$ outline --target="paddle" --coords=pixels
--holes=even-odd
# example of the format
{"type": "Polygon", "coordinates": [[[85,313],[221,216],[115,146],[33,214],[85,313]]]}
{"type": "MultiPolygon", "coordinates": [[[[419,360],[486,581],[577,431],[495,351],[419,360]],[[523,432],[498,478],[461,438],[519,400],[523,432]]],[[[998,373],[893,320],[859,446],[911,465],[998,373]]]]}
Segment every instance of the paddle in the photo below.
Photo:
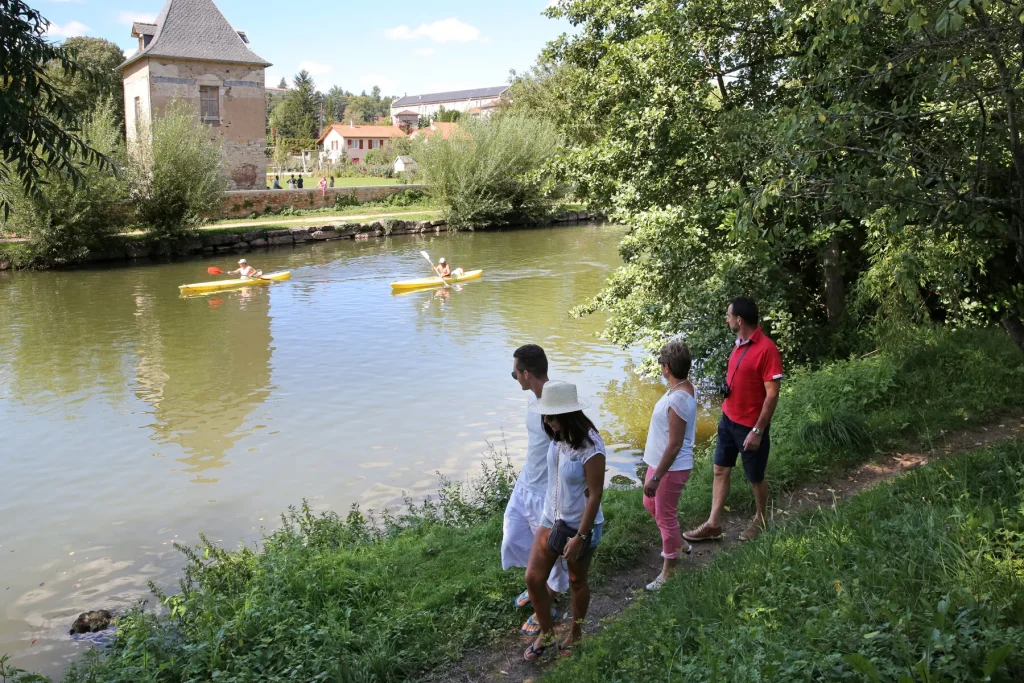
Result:
{"type": "MultiPolygon", "coordinates": [[[[212,275],[217,275],[226,274],[222,270],[216,267],[208,267],[207,272],[212,275]]],[[[270,279],[260,275],[258,276],[250,276],[250,279],[258,279],[263,280],[270,281],[270,279]]]]}
{"type": "Polygon", "coordinates": [[[440,276],[437,272],[437,270],[434,266],[432,259],[426,251],[420,251],[421,255],[431,264],[432,268],[443,284],[445,288],[449,288],[449,284],[444,277],[440,276]]]}

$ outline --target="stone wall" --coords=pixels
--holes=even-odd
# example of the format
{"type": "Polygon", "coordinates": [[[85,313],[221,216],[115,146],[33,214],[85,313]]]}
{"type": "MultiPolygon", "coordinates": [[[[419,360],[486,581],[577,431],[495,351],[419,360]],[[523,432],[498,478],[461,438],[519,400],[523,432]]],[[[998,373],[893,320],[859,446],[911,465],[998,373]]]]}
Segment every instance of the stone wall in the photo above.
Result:
{"type": "Polygon", "coordinates": [[[336,196],[352,196],[358,204],[379,200],[390,195],[412,189],[423,190],[422,185],[385,185],[381,186],[327,188],[325,195],[318,187],[295,190],[248,190],[227,192],[218,217],[227,218],[243,218],[255,213],[259,214],[268,213],[267,206],[275,213],[289,207],[305,210],[335,207],[336,196]]]}

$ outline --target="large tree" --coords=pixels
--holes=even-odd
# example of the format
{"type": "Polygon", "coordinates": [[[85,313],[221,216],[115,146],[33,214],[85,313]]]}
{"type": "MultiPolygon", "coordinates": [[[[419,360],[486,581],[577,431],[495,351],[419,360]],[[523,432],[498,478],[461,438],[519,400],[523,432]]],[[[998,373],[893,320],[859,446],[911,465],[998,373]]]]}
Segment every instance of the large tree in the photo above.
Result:
{"type": "Polygon", "coordinates": [[[115,44],[105,39],[81,36],[67,39],[61,47],[70,52],[82,71],[71,74],[65,72],[58,61],[51,62],[47,70],[52,80],[61,90],[72,108],[84,115],[108,101],[112,105],[114,118],[123,128],[124,108],[122,77],[117,68],[125,59],[124,52],[115,44]]]}
{"type": "Polygon", "coordinates": [[[281,136],[293,138],[318,138],[321,123],[320,112],[321,94],[317,91],[313,79],[307,71],[302,70],[293,78],[293,86],[273,109],[271,127],[278,130],[281,136]]]}
{"type": "Polygon", "coordinates": [[[51,44],[44,35],[50,23],[21,0],[0,0],[0,131],[0,208],[5,219],[10,213],[12,192],[21,192],[41,200],[43,177],[50,173],[62,173],[76,186],[85,180],[80,163],[108,166],[108,160],[83,140],[79,133],[79,113],[52,80],[46,65],[54,62],[69,78],[81,73],[85,79],[91,76],[80,68],[73,55],[64,47],[51,44]]]}
{"type": "Polygon", "coordinates": [[[1024,349],[1020,319],[1024,297],[1024,203],[1024,155],[1019,138],[1022,39],[1019,3],[858,0],[783,1],[751,0],[636,1],[578,0],[552,8],[578,28],[549,46],[540,75],[557,74],[566,147],[555,169],[594,202],[608,206],[633,229],[622,245],[626,263],[592,305],[610,310],[610,335],[623,343],[684,332],[700,359],[724,351],[721,311],[727,298],[744,292],[756,295],[785,354],[798,359],[846,352],[862,323],[931,320],[960,324],[1002,320],[1024,349]]]}

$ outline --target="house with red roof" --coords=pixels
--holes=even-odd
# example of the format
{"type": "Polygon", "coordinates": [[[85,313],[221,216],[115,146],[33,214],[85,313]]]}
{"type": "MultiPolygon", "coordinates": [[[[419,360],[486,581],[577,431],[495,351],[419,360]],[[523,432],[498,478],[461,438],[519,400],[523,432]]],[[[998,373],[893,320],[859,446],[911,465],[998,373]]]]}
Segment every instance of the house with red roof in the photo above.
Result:
{"type": "Polygon", "coordinates": [[[357,125],[350,121],[348,124],[342,123],[334,123],[326,129],[317,141],[323,157],[334,163],[344,154],[355,163],[360,163],[369,150],[382,148],[390,138],[406,138],[407,134],[397,126],[357,125]]]}

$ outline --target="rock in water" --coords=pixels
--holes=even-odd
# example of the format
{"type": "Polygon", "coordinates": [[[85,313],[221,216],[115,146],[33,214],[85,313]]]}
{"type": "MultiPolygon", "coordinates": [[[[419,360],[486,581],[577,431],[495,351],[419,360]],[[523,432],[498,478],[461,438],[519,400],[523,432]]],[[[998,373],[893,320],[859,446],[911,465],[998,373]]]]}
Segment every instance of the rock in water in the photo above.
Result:
{"type": "Polygon", "coordinates": [[[113,620],[112,614],[106,610],[97,610],[80,614],[71,627],[70,634],[92,633],[101,631],[109,627],[113,620]]]}

